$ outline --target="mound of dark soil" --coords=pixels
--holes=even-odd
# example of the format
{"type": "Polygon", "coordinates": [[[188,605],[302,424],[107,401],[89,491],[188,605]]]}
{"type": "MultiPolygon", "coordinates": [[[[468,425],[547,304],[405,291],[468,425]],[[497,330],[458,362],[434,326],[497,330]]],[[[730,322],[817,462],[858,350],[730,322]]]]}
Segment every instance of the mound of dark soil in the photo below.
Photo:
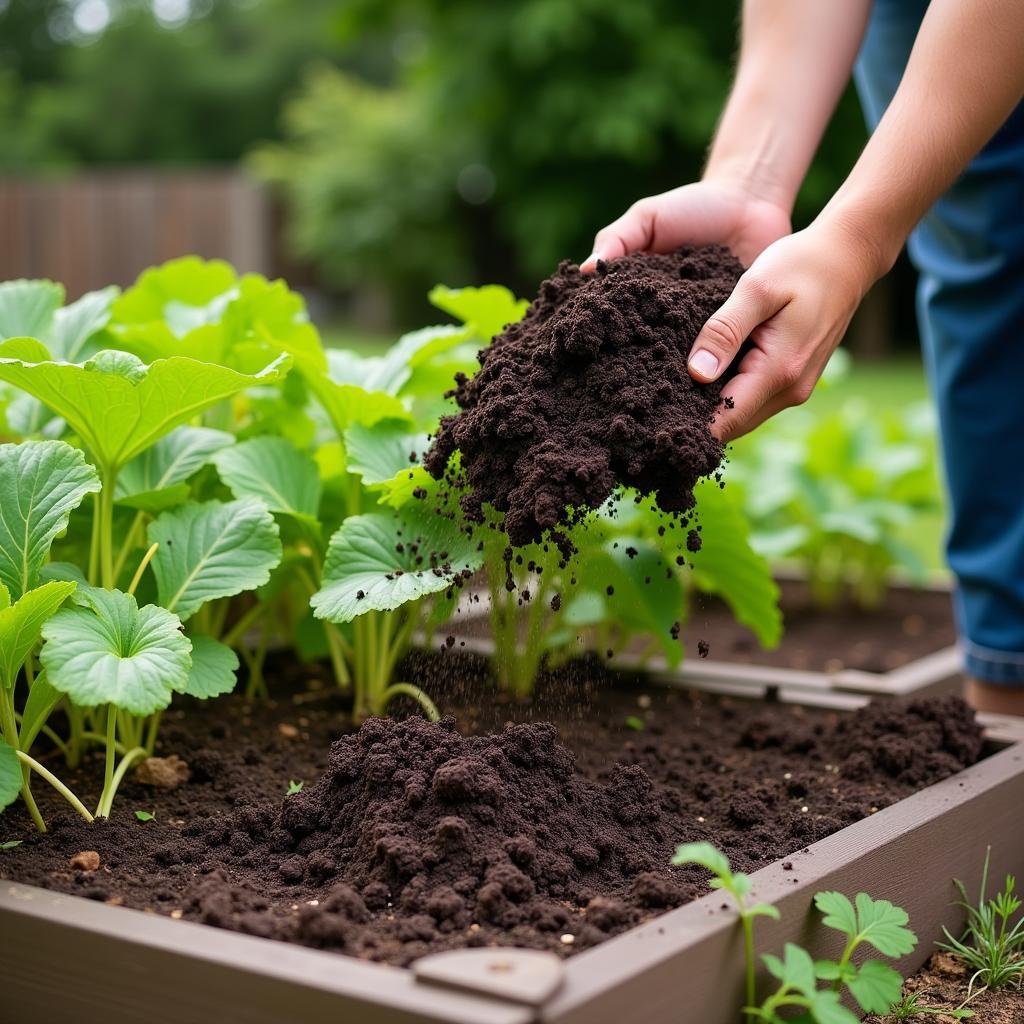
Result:
{"type": "Polygon", "coordinates": [[[566,522],[570,508],[577,513],[600,506],[619,483],[652,495],[665,512],[685,512],[694,506],[693,486],[720,465],[724,449],[708,430],[721,394],[722,380],[708,386],[695,383],[686,370],[686,358],[701,327],[732,291],[743,267],[724,247],[714,246],[662,255],[635,254],[598,267],[596,274],[586,276],[567,261],[546,281],[522,321],[507,328],[479,355],[480,369],[470,380],[460,374],[454,394],[461,411],[444,419],[423,465],[440,479],[457,449],[469,492],[461,501],[469,518],[480,521],[484,502],[505,516],[505,530],[514,545],[538,540],[545,530],[566,522]]]}
{"type": "MultiPolygon", "coordinates": [[[[510,724],[501,732],[463,737],[450,719],[440,724],[374,719],[334,743],[321,778],[296,795],[260,802],[227,786],[231,762],[222,722],[182,750],[193,769],[193,781],[165,796],[128,786],[114,819],[91,826],[47,807],[52,833],[34,836],[26,819],[22,845],[3,854],[0,875],[98,899],[168,913],[217,926],[402,964],[432,951],[469,945],[510,944],[568,952],[587,947],[706,890],[706,874],[699,869],[669,867],[676,843],[710,839],[727,852],[737,870],[756,870],[974,762],[981,752],[980,732],[965,704],[954,698],[893,702],[845,718],[793,708],[699,701],[666,692],[643,700],[649,726],[639,734],[621,725],[628,705],[610,704],[607,723],[577,726],[578,761],[549,723],[510,724]],[[101,868],[85,872],[70,863],[84,850],[97,853],[101,868]],[[157,811],[157,819],[140,825],[130,810],[141,805],[157,811]],[[881,752],[875,764],[864,752],[881,752]]],[[[266,793],[281,793],[297,756],[279,754],[278,718],[268,712],[266,736],[252,710],[239,700],[240,769],[251,787],[262,771],[257,749],[270,751],[266,793]]]]}

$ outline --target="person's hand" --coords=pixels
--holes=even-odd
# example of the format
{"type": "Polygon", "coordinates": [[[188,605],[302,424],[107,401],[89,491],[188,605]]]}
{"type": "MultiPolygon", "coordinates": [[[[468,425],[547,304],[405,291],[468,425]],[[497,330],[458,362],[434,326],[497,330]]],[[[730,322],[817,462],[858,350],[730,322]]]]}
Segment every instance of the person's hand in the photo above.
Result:
{"type": "Polygon", "coordinates": [[[596,234],[593,253],[580,266],[585,273],[594,270],[598,259],[611,260],[636,251],[669,252],[685,244],[698,246],[716,243],[728,246],[746,267],[770,244],[791,231],[788,210],[728,181],[710,180],[689,184],[662,194],[642,199],[635,203],[620,217],[596,234]]]}
{"type": "Polygon", "coordinates": [[[746,338],[753,344],[743,355],[736,375],[725,386],[723,404],[717,413],[711,431],[722,440],[731,440],[749,431],[782,409],[805,402],[826,364],[842,338],[856,308],[871,285],[887,269],[884,258],[852,230],[836,219],[820,219],[808,228],[772,243],[749,267],[724,305],[709,319],[695,341],[687,361],[693,379],[705,383],[718,379],[737,355],[746,338]]]}

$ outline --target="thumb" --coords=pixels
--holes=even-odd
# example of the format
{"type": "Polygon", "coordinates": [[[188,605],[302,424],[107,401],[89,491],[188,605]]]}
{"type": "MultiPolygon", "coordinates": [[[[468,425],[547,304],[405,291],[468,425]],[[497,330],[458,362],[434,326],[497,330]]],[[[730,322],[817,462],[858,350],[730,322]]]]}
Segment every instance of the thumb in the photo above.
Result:
{"type": "Polygon", "coordinates": [[[724,304],[707,321],[695,341],[688,358],[688,371],[697,382],[708,383],[718,379],[735,357],[744,342],[757,327],[776,313],[782,304],[773,294],[773,290],[748,272],[741,276],[733,292],[724,304]]]}
{"type": "Polygon", "coordinates": [[[609,225],[599,231],[595,237],[593,251],[581,265],[581,269],[585,274],[595,270],[598,260],[609,261],[634,252],[644,250],[649,247],[654,234],[655,208],[648,200],[640,200],[632,205],[623,215],[609,225]]]}

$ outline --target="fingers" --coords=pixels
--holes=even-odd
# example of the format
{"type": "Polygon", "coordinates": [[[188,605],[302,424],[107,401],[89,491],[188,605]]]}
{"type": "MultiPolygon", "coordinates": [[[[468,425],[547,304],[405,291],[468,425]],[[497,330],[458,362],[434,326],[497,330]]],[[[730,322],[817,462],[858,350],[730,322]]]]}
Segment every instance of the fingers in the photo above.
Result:
{"type": "Polygon", "coordinates": [[[744,359],[737,374],[724,389],[722,405],[716,413],[711,426],[711,433],[722,441],[733,440],[751,431],[768,419],[787,408],[803,404],[810,396],[821,370],[810,363],[800,371],[774,367],[771,358],[761,349],[753,349],[744,359]]]}
{"type": "Polygon", "coordinates": [[[593,272],[598,260],[609,261],[630,253],[649,248],[655,233],[656,206],[647,200],[641,200],[632,205],[626,212],[615,221],[597,233],[592,254],[579,267],[585,273],[593,272]]]}
{"type": "Polygon", "coordinates": [[[705,324],[694,343],[688,358],[688,371],[697,382],[708,383],[717,379],[731,363],[745,340],[762,324],[778,313],[788,301],[761,279],[748,273],[741,277],[729,299],[705,324]]]}

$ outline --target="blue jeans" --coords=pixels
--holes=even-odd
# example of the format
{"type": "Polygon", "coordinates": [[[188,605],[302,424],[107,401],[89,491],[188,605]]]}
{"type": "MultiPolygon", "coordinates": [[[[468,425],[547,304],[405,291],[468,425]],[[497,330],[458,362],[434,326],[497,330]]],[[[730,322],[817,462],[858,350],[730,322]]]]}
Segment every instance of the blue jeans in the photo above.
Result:
{"type": "MultiPolygon", "coordinates": [[[[990,683],[1024,686],[1024,107],[1022,103],[949,191],[942,196],[911,235],[907,250],[920,275],[917,299],[918,318],[927,370],[938,407],[950,513],[946,556],[957,581],[955,605],[968,673],[990,683]]],[[[854,76],[869,126],[875,127],[898,86],[928,0],[876,0],[854,76]]]]}

